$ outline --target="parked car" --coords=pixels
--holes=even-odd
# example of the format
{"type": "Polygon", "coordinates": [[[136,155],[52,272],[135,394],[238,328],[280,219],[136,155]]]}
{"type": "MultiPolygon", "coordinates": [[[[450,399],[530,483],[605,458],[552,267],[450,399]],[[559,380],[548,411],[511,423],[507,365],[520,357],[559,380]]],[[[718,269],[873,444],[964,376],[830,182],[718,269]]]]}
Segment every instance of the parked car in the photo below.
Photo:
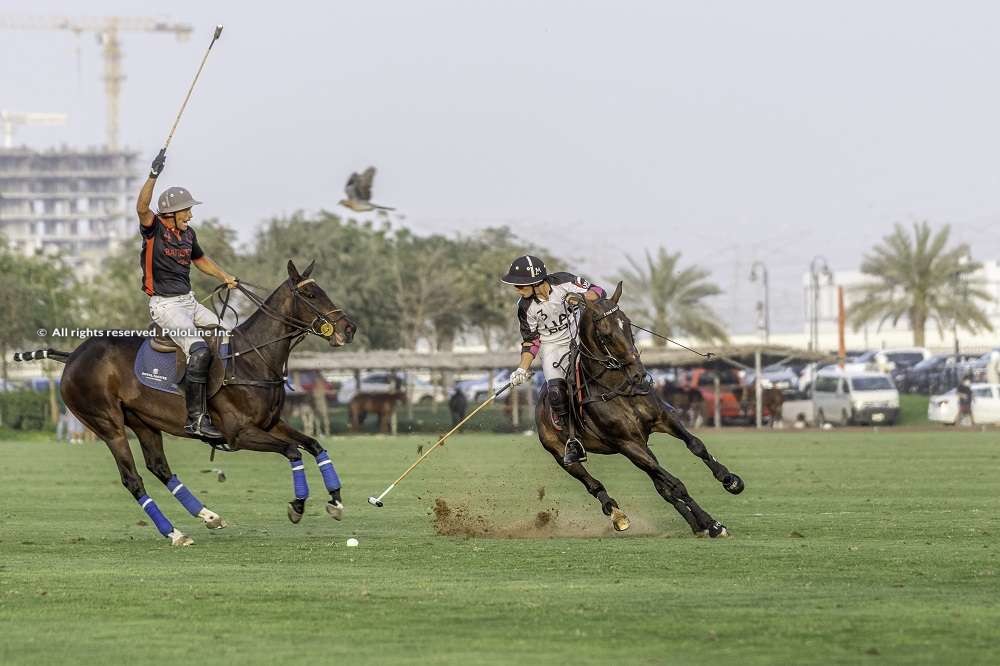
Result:
{"type": "MultiPolygon", "coordinates": [[[[791,399],[798,396],[799,375],[790,367],[783,365],[774,365],[762,368],[762,389],[775,388],[780,390],[786,399],[791,399]]],[[[744,383],[749,386],[753,386],[755,379],[755,371],[748,371],[744,379],[744,383]]]]}
{"type": "Polygon", "coordinates": [[[961,377],[958,375],[960,369],[975,358],[966,354],[939,354],[924,360],[911,367],[904,370],[896,380],[897,387],[901,392],[930,394],[942,392],[950,387],[956,386],[961,377]]]}
{"type": "MultiPolygon", "coordinates": [[[[366,374],[361,377],[361,384],[360,391],[366,393],[387,393],[399,390],[405,391],[412,390],[407,397],[411,403],[429,404],[437,398],[438,392],[430,382],[414,377],[409,382],[413,385],[409,387],[404,376],[384,372],[366,374]]],[[[353,377],[343,381],[338,394],[338,401],[342,404],[346,404],[359,392],[356,381],[353,377]]]]}
{"type": "Polygon", "coordinates": [[[817,423],[837,423],[841,425],[864,424],[878,424],[893,425],[899,417],[899,393],[890,376],[884,373],[870,372],[845,373],[837,370],[818,373],[814,386],[813,399],[817,423]]]}
{"type": "Polygon", "coordinates": [[[873,350],[866,352],[852,361],[845,363],[844,371],[848,373],[857,372],[880,372],[890,374],[896,372],[900,373],[907,368],[911,367],[922,361],[931,357],[930,351],[925,348],[901,348],[895,349],[873,350]]]}
{"type": "MultiPolygon", "coordinates": [[[[1000,424],[1000,384],[973,383],[971,387],[973,396],[972,409],[972,415],[976,424],[1000,424]]],[[[927,410],[928,419],[935,422],[954,425],[958,418],[958,399],[957,390],[953,388],[945,393],[931,396],[927,410]]]]}
{"type": "Polygon", "coordinates": [[[958,379],[960,380],[966,376],[970,376],[973,383],[983,383],[987,381],[987,369],[994,349],[979,356],[958,367],[958,379]]]}

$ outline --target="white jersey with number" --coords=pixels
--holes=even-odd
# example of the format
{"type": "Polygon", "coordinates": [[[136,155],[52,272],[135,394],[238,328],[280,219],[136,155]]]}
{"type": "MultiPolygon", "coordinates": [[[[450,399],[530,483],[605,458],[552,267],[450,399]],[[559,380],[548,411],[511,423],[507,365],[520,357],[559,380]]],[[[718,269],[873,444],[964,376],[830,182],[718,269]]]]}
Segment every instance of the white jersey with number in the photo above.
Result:
{"type": "Polygon", "coordinates": [[[591,288],[591,284],[584,278],[565,272],[549,274],[545,281],[549,283],[551,290],[548,299],[543,301],[536,298],[520,299],[517,306],[517,312],[521,336],[525,350],[550,343],[568,341],[571,335],[570,322],[575,323],[578,316],[578,307],[570,308],[563,301],[568,294],[583,294],[591,288]]]}
{"type": "Polygon", "coordinates": [[[540,352],[542,369],[546,380],[564,379],[567,371],[567,361],[571,338],[579,316],[579,307],[569,307],[564,302],[567,294],[583,294],[592,288],[603,296],[603,290],[585,279],[566,272],[549,274],[546,279],[551,289],[548,299],[543,301],[536,298],[521,298],[518,303],[517,312],[522,340],[522,351],[536,355],[540,352]]]}

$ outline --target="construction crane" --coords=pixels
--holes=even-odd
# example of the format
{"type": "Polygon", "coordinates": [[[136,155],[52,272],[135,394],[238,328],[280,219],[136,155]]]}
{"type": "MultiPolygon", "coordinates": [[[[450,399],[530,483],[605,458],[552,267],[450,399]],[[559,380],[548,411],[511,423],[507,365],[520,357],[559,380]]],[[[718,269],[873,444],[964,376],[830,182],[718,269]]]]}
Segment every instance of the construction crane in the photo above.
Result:
{"type": "Polygon", "coordinates": [[[3,144],[5,148],[11,148],[13,144],[14,125],[32,125],[55,126],[65,125],[68,116],[63,113],[37,113],[0,110],[0,124],[3,128],[3,144]]]}
{"type": "Polygon", "coordinates": [[[137,17],[107,17],[85,18],[0,16],[0,29],[25,30],[67,30],[79,35],[84,32],[95,33],[102,48],[104,60],[104,77],[106,100],[106,119],[107,145],[110,150],[117,150],[119,146],[119,118],[121,86],[125,78],[121,68],[122,55],[119,32],[150,32],[173,33],[180,42],[189,37],[193,29],[189,24],[169,23],[157,19],[137,17]]]}

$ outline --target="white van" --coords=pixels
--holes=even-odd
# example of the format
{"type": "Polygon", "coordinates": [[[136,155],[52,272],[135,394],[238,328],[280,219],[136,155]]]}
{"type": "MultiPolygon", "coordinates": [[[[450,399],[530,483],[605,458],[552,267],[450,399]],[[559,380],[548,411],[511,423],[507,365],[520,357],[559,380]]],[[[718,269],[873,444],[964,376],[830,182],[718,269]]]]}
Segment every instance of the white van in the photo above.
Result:
{"type": "Polygon", "coordinates": [[[844,425],[862,424],[885,425],[892,425],[896,422],[899,412],[899,392],[888,374],[874,372],[844,373],[838,370],[822,371],[817,375],[814,387],[813,400],[817,423],[821,424],[829,422],[844,425]]]}

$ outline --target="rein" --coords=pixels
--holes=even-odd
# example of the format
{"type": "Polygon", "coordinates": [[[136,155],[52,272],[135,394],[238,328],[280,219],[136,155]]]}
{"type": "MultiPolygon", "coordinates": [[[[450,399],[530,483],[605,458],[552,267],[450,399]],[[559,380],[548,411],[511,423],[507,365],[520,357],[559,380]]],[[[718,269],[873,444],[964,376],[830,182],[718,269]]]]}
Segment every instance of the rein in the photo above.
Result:
{"type": "Polygon", "coordinates": [[[231,331],[232,338],[231,353],[219,357],[223,359],[231,359],[232,374],[223,378],[223,385],[244,385],[269,388],[286,383],[288,356],[284,359],[280,371],[272,365],[260,350],[273,344],[292,339],[287,355],[309,334],[328,339],[334,335],[336,323],[348,316],[342,308],[336,308],[324,313],[310,303],[300,290],[304,285],[316,282],[310,278],[305,279],[294,285],[289,277],[288,283],[294,298],[298,300],[311,312],[315,315],[311,322],[306,322],[276,310],[267,304],[264,299],[238,281],[236,287],[245,296],[266,316],[284,325],[292,328],[292,332],[258,344],[246,339],[246,332],[239,329],[239,312],[228,303],[232,292],[225,284],[221,284],[214,289],[211,296],[218,296],[222,311],[215,311],[215,301],[213,300],[213,311],[221,322],[227,309],[233,312],[237,322],[231,331]],[[256,354],[275,378],[265,379],[247,379],[236,377],[236,359],[251,351],[256,354]],[[241,351],[236,351],[237,333],[248,346],[241,351]],[[225,297],[218,295],[225,289],[225,297]],[[334,314],[339,315],[332,319],[328,318],[334,314]]]}

